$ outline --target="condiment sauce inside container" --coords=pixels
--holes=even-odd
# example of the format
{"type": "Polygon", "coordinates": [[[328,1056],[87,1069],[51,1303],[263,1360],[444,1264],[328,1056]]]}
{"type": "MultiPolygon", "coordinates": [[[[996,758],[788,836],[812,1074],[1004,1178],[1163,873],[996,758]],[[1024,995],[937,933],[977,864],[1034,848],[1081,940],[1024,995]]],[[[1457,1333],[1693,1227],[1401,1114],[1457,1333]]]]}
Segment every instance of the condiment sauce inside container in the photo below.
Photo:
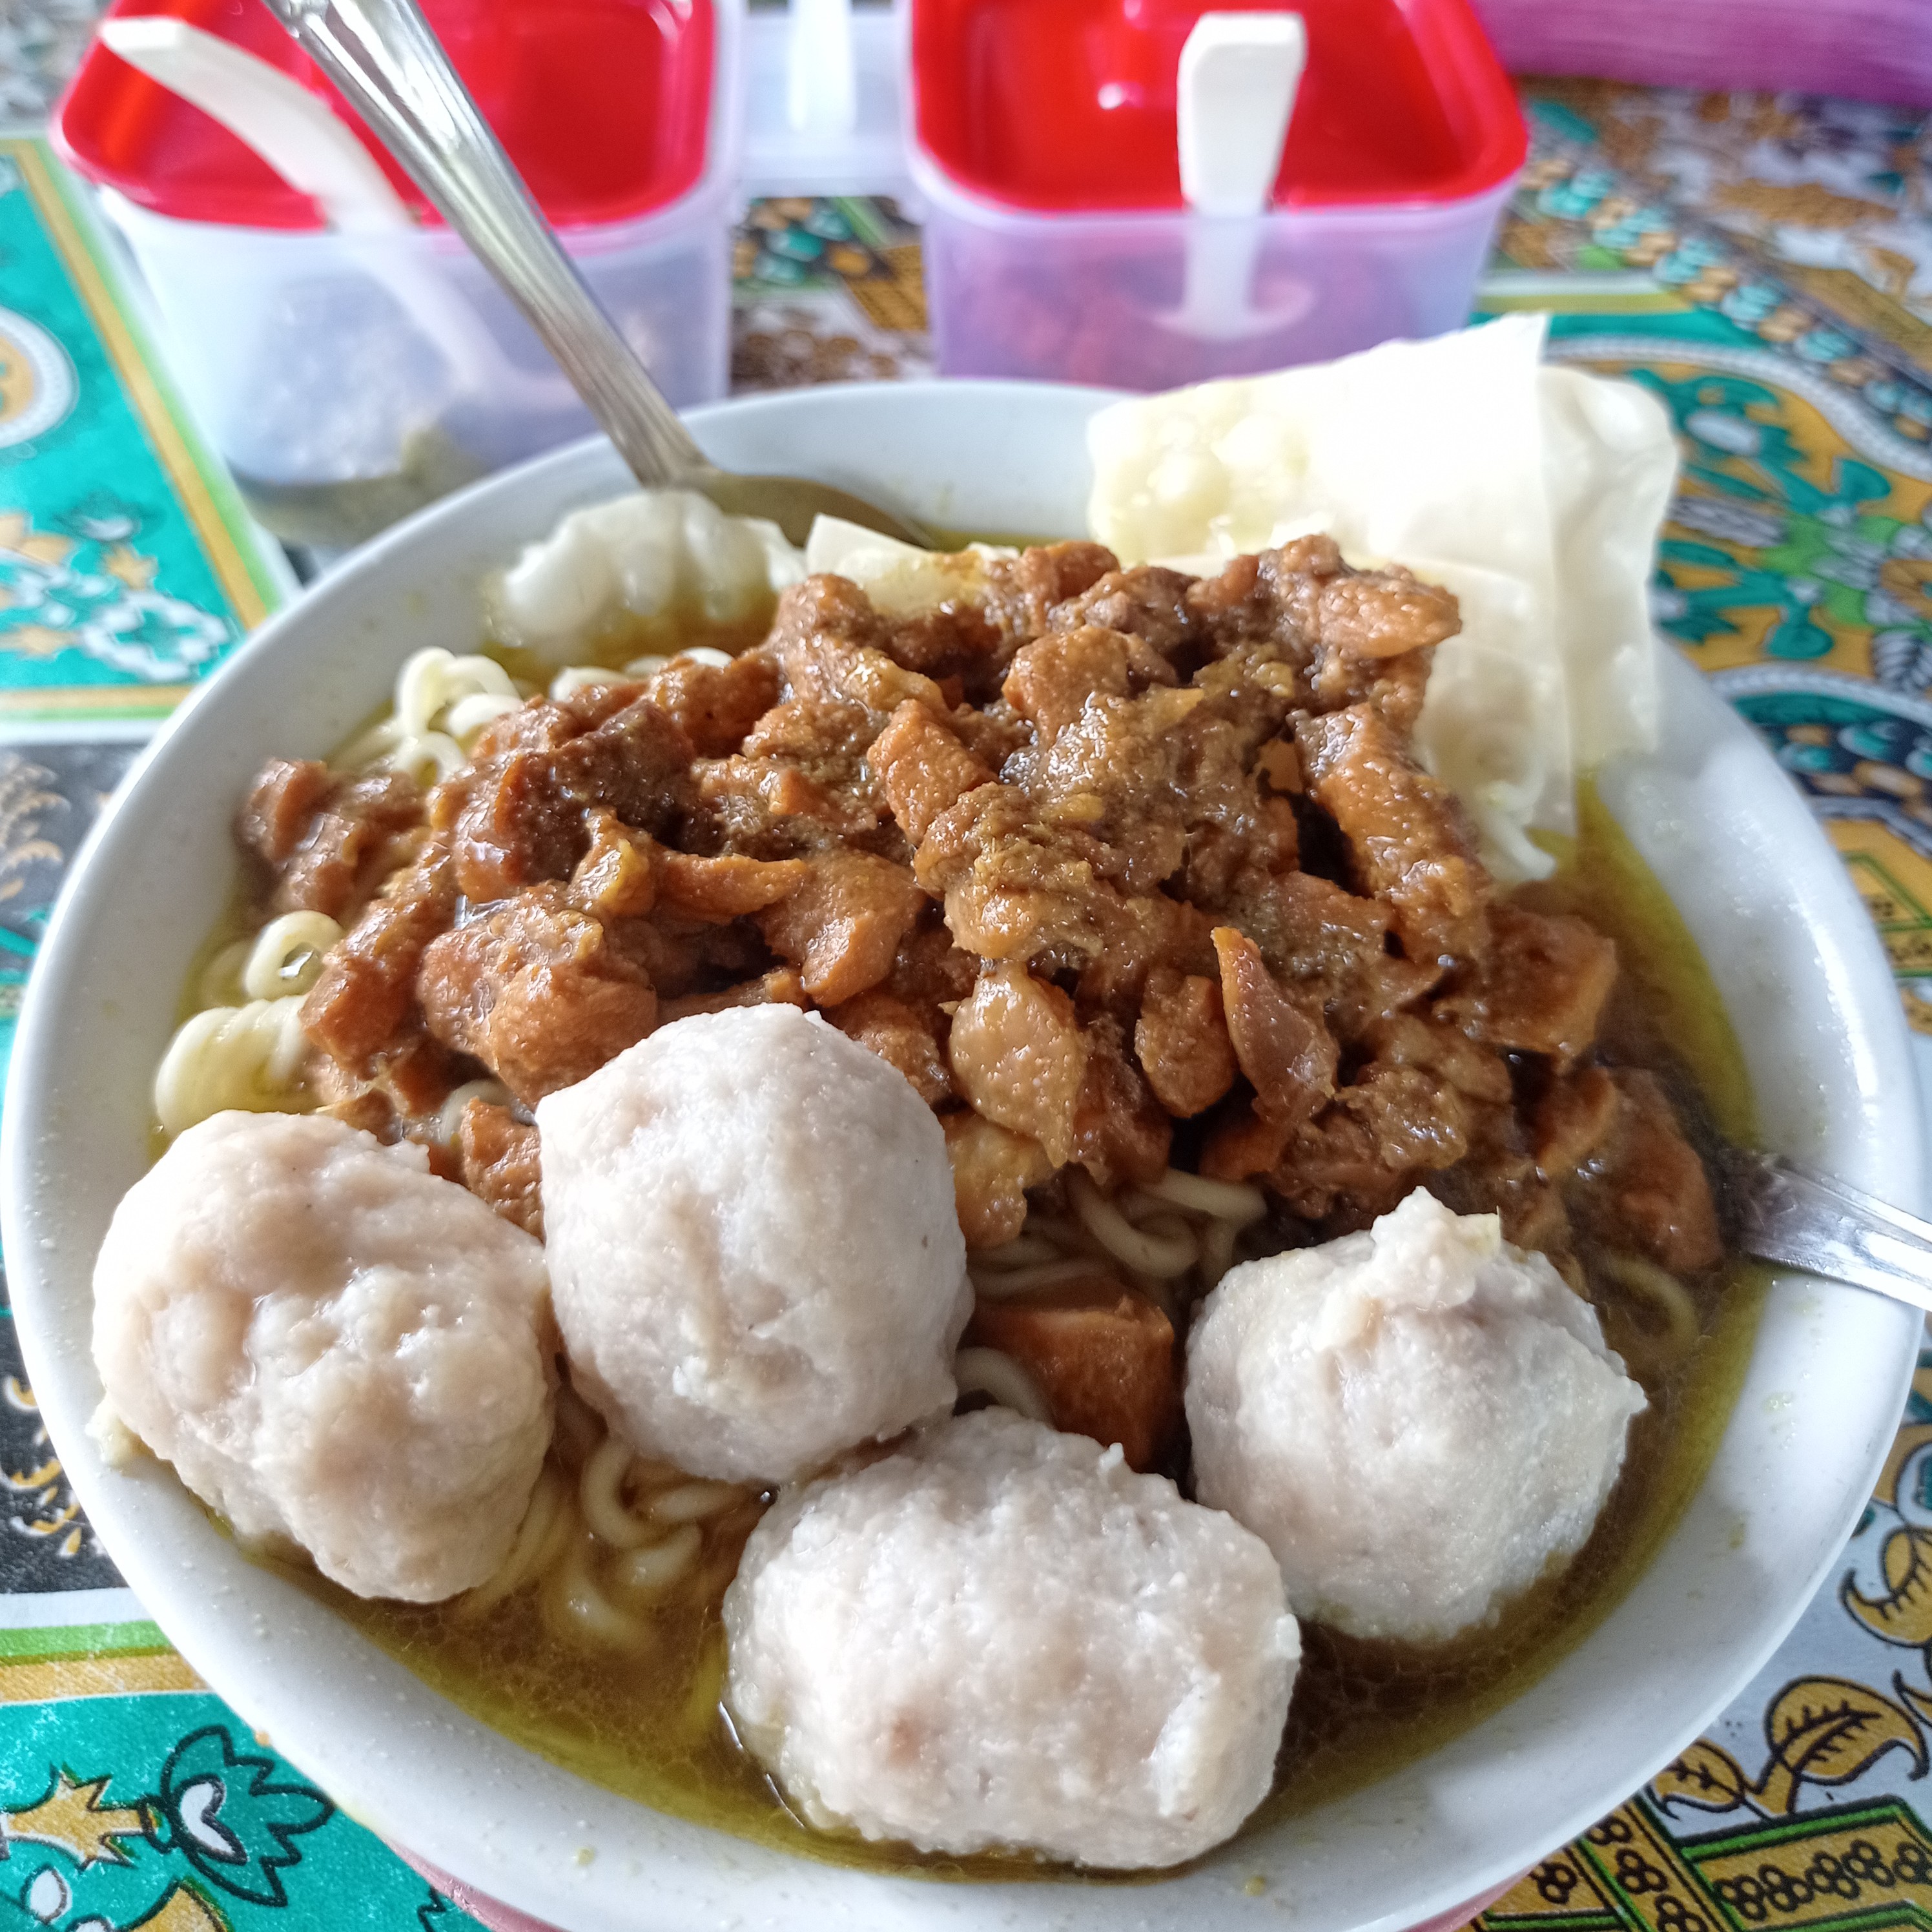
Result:
{"type": "Polygon", "coordinates": [[[1491,232],[1527,146],[1514,92],[1465,0],[912,0],[914,169],[932,206],[926,261],[940,365],[949,372],[1048,376],[1144,388],[1325,358],[1394,336],[1436,333],[1464,321],[1491,232]],[[1203,13],[1271,13],[1291,4],[1305,26],[1307,56],[1268,210],[1258,216],[1251,283],[1220,329],[1199,334],[1186,258],[1201,228],[1183,197],[1176,139],[1181,49],[1203,13]]]}

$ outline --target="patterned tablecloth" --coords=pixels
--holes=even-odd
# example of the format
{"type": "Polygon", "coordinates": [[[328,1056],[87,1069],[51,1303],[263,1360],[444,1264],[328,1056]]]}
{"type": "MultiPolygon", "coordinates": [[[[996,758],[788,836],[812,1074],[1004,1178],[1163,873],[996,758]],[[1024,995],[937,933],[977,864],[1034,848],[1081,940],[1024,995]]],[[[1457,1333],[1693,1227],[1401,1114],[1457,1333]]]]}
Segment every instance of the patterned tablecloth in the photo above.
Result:
{"type": "MultiPolygon", "coordinates": [[[[1932,119],[1835,101],[1689,96],[1567,82],[1527,87],[1536,142],[1480,306],[1552,310],[1556,356],[1642,382],[1670,407],[1685,458],[1654,588],[1658,621],[1758,729],[1814,805],[1870,907],[1932,1063],[1932,119]]],[[[0,1055],[45,914],[77,842],[153,721],[286,592],[283,562],[250,526],[175,404],[72,196],[36,144],[0,142],[0,1055]]],[[[190,1673],[124,1588],[64,1484],[0,1318],[0,1922],[92,1932],[452,1930],[473,1923],[275,1756],[190,1673]]],[[[1700,1742],[1575,1844],[1552,1854],[1484,1916],[1491,1932],[1736,1932],[1932,1923],[1932,1350],[1882,1480],[1836,1575],[1772,1664],[1700,1742]]],[[[744,389],[928,370],[916,231],[881,202],[799,200],[758,203],[740,234],[734,381],[744,389]]],[[[0,114],[19,111],[90,2],[34,8],[0,0],[0,114]]]]}

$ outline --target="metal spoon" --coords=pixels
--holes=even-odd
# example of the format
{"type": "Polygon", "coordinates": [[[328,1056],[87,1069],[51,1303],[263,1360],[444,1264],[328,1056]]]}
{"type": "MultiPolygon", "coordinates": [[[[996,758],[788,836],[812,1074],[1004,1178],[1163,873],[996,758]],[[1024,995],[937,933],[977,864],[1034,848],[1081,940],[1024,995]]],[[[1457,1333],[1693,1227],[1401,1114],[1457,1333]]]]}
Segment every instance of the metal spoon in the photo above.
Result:
{"type": "Polygon", "coordinates": [[[264,0],[272,11],[334,83],[518,306],[641,484],[696,490],[731,514],[769,518],[800,544],[819,514],[842,518],[924,548],[932,541],[916,524],[827,484],[796,478],[741,475],[719,470],[704,456],[576,269],[488,126],[413,0],[264,0]]]}
{"type": "Polygon", "coordinates": [[[1719,1156],[1736,1246],[1759,1258],[1873,1290],[1932,1313],[1932,1224],[1896,1209],[1852,1186],[1778,1157],[1729,1148],[1719,1156]]]}

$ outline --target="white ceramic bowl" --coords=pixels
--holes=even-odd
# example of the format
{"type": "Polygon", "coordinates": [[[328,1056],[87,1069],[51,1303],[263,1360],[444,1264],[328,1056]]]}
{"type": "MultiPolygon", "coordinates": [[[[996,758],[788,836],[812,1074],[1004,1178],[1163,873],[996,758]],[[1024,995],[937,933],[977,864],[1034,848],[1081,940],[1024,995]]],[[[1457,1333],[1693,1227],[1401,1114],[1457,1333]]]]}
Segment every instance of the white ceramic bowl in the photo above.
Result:
{"type": "MultiPolygon", "coordinates": [[[[577,1932],[722,1924],[1114,1931],[1124,1916],[1148,1928],[1292,1924],[1310,1932],[1407,1926],[1478,1898],[1597,1818],[1671,1758],[1752,1676],[1823,1580],[1863,1504],[1900,1412],[1921,1326],[1917,1315],[1862,1293],[1790,1277],[1770,1295],[1744,1389],[1705,1484],[1646,1576],[1591,1636],[1508,1708],[1384,1782],[1228,1847],[1182,1876],[1133,1891],[1055,1884],[964,1886],[854,1874],[771,1852],[642,1809],[550,1766],[456,1711],[300,1590],[243,1560],[163,1466],[104,1468],[84,1430],[101,1392],[89,1357],[90,1266],[114,1203],[148,1163],[148,1090],[193,956],[232,890],[231,813],[262,758],[326,753],[386,698],[399,661],[424,644],[469,649],[478,636],[478,580],[567,510],[626,487],[616,457],[601,443],[566,450],[439,505],[368,548],[260,633],[163,733],[94,831],[43,946],[16,1049],[4,1120],[4,1247],[28,1366],[47,1424],[81,1499],[133,1587],[196,1670],[357,1817],[480,1891],[577,1932]]],[[[1606,800],[1689,921],[1736,1024],[1769,1140],[1905,1207],[1921,1205],[1920,1118],[1900,1006],[1865,913],[1804,805],[1750,734],[1685,666],[1668,666],[1666,742],[1657,758],[1605,774],[1606,800]]],[[[952,527],[1078,533],[1088,482],[1082,430],[1097,393],[1001,383],[814,390],[700,411],[692,425],[712,457],[731,466],[823,475],[952,527]]]]}

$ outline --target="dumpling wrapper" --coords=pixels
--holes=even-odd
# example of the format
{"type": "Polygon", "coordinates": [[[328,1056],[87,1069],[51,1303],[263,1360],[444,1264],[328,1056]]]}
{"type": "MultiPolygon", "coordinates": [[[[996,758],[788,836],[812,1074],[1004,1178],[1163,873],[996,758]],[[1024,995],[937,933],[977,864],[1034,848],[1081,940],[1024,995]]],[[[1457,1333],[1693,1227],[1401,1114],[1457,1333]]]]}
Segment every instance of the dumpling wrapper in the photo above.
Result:
{"type": "Polygon", "coordinates": [[[1121,401],[1096,413],[1088,433],[1094,476],[1089,527],[1127,564],[1162,559],[1198,572],[1300,535],[1325,531],[1358,566],[1396,561],[1458,596],[1463,632],[1439,648],[1416,736],[1424,763],[1461,796],[1479,827],[1486,862],[1506,880],[1546,874],[1552,861],[1526,836],[1529,828],[1574,830],[1574,776],[1614,754],[1653,747],[1658,726],[1658,652],[1646,596],[1657,532],[1672,493],[1676,452],[1666,412],[1639,386],[1540,364],[1545,319],[1523,315],[1421,343],[1392,343],[1335,362],[1121,401]]]}
{"type": "Polygon", "coordinates": [[[974,601],[983,590],[982,565],[988,558],[1016,556],[1019,552],[1003,547],[975,544],[958,553],[934,552],[892,538],[854,522],[820,514],[809,531],[804,554],[806,574],[833,573],[844,577],[864,588],[876,609],[890,616],[912,614],[945,603],[974,601]]]}
{"type": "Polygon", "coordinates": [[[493,629],[500,640],[529,650],[548,665],[562,665],[616,626],[689,617],[710,624],[730,624],[748,619],[803,574],[801,557],[773,522],[728,514],[697,492],[666,488],[633,491],[565,516],[547,538],[526,546],[515,561],[486,586],[485,599],[493,629]]]}

